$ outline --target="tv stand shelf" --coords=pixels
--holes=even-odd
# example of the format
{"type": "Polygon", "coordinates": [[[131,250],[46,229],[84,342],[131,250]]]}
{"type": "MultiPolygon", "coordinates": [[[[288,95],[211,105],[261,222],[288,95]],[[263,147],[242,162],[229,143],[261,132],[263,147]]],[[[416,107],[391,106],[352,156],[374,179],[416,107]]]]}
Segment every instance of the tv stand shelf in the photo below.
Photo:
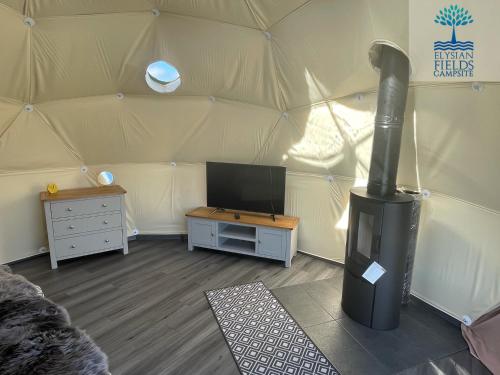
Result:
{"type": "Polygon", "coordinates": [[[234,239],[257,242],[256,233],[256,228],[247,226],[222,223],[221,223],[219,225],[219,237],[222,237],[234,239]]]}
{"type": "Polygon", "coordinates": [[[235,252],[247,254],[255,254],[255,242],[252,242],[243,240],[239,240],[230,238],[226,238],[220,237],[219,240],[219,249],[224,250],[235,252]]]}
{"type": "Polygon", "coordinates": [[[297,250],[297,231],[299,219],[295,217],[276,215],[275,220],[268,215],[246,212],[239,212],[239,219],[234,218],[236,211],[227,210],[219,211],[206,207],[200,207],[186,214],[188,222],[188,248],[191,252],[195,247],[200,247],[284,261],[287,268],[291,266],[291,261],[297,250]]]}

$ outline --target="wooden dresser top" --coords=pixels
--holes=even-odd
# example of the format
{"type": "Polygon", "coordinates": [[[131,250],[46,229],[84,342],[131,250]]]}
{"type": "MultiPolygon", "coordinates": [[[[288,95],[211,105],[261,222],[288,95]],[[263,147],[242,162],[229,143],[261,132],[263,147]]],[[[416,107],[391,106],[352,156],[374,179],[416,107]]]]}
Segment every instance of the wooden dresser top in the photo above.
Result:
{"type": "Polygon", "coordinates": [[[294,230],[298,225],[300,219],[296,217],[277,215],[275,217],[276,221],[273,221],[269,214],[253,213],[230,210],[226,210],[223,212],[213,212],[215,208],[203,207],[199,207],[187,213],[186,216],[190,217],[221,221],[231,222],[254,225],[294,230]],[[235,219],[234,213],[240,213],[240,219],[235,219]]]}
{"type": "Polygon", "coordinates": [[[70,200],[77,199],[98,197],[102,196],[119,195],[127,193],[125,189],[118,185],[112,185],[108,186],[93,187],[72,189],[61,190],[54,194],[50,194],[46,191],[40,192],[40,201],[49,201],[70,200]]]}

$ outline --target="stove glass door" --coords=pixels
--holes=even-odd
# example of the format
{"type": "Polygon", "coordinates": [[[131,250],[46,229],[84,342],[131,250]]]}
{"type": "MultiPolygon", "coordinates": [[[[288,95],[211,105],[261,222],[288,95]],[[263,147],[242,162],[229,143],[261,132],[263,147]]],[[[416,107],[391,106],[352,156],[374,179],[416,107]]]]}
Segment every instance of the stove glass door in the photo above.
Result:
{"type": "Polygon", "coordinates": [[[357,202],[351,207],[350,218],[349,233],[347,247],[347,260],[349,268],[359,277],[373,261],[379,261],[380,246],[381,224],[383,212],[383,206],[375,203],[362,202],[357,202]]]}
{"type": "Polygon", "coordinates": [[[360,211],[358,226],[357,246],[356,251],[360,254],[364,256],[369,259],[371,258],[374,221],[374,216],[360,211]]]}

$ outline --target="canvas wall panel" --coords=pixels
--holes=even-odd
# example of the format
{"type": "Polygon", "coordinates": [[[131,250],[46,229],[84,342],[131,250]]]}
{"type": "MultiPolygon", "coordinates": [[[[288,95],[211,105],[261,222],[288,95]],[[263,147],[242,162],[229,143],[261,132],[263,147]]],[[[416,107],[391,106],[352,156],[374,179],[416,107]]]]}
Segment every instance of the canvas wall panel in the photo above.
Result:
{"type": "Polygon", "coordinates": [[[21,14],[22,14],[24,10],[24,6],[25,0],[0,0],[0,8],[4,7],[8,7],[16,11],[21,14]]]}
{"type": "Polygon", "coordinates": [[[262,163],[287,166],[291,171],[338,175],[354,178],[367,178],[371,153],[374,117],[376,110],[376,94],[372,93],[361,96],[351,96],[331,102],[301,108],[290,111],[287,118],[283,117],[276,127],[271,136],[259,155],[258,160],[262,163]]]}
{"type": "Polygon", "coordinates": [[[47,103],[38,106],[57,134],[80,155],[83,161],[88,164],[100,164],[104,162],[163,162],[167,161],[202,162],[209,160],[252,162],[261,149],[282,113],[271,109],[218,99],[213,102],[205,97],[157,97],[127,96],[120,101],[115,95],[104,97],[94,97],[47,103]]]}
{"type": "Polygon", "coordinates": [[[92,15],[106,13],[149,12],[153,9],[158,9],[165,12],[176,14],[209,19],[230,23],[247,27],[256,28],[257,25],[248,7],[244,1],[224,0],[207,0],[200,2],[177,0],[69,0],[62,1],[43,0],[33,0],[28,2],[30,15],[37,17],[57,16],[80,15],[92,15]]]}
{"type": "Polygon", "coordinates": [[[23,109],[23,104],[13,100],[0,99],[0,144],[3,142],[2,139],[3,134],[11,127],[13,123],[20,114],[23,109]]]}
{"type": "Polygon", "coordinates": [[[92,15],[106,13],[121,13],[134,12],[149,11],[153,8],[151,0],[108,0],[104,1],[100,0],[29,0],[27,3],[30,16],[37,18],[43,17],[56,16],[87,15],[92,15]]]}
{"type": "Polygon", "coordinates": [[[370,19],[373,29],[373,40],[384,40],[396,45],[408,54],[409,50],[409,38],[408,34],[409,14],[409,2],[397,0],[363,0],[364,4],[367,8],[370,14],[370,19]]]}
{"type": "Polygon", "coordinates": [[[377,103],[377,94],[372,92],[368,93],[348,96],[328,103],[335,124],[336,132],[342,140],[342,148],[338,151],[337,155],[327,153],[324,158],[331,174],[360,179],[368,179],[373,139],[374,125],[377,103]],[[338,155],[342,155],[341,159],[338,155]]]}
{"type": "Polygon", "coordinates": [[[130,84],[145,85],[144,74],[148,61],[154,58],[152,44],[153,40],[152,25],[157,18],[151,14],[123,14],[40,18],[32,29],[33,78],[32,87],[34,103],[61,99],[117,93],[125,90],[130,84]],[[139,57],[141,64],[135,65],[139,57]]]}
{"type": "Polygon", "coordinates": [[[400,185],[422,189],[424,188],[421,183],[422,179],[420,175],[421,167],[417,152],[418,145],[419,143],[416,137],[416,124],[415,91],[413,87],[410,87],[408,93],[405,115],[402,134],[400,155],[398,167],[397,183],[400,185]]]}
{"type": "MultiPolygon", "coordinates": [[[[297,120],[293,114],[282,115],[255,160],[255,163],[269,165],[279,165],[284,166],[293,171],[298,171],[322,174],[326,173],[326,169],[319,157],[319,151],[317,145],[311,143],[307,135],[308,128],[313,121],[309,122],[302,119],[297,120]]],[[[331,122],[331,118],[328,115],[324,120],[327,127],[331,122]]]]}
{"type": "MultiPolygon", "coordinates": [[[[316,165],[322,169],[321,174],[328,174],[330,170],[330,166],[344,162],[345,148],[346,144],[334,119],[327,103],[290,111],[290,116],[289,121],[292,125],[292,129],[296,130],[300,135],[300,140],[292,145],[288,151],[289,159],[298,161],[302,161],[306,164],[314,165],[314,159],[320,163],[316,165]]],[[[291,170],[298,171],[304,170],[291,166],[291,170]]]]}
{"type": "Polygon", "coordinates": [[[0,4],[0,52],[0,66],[2,69],[0,76],[0,97],[16,99],[26,102],[28,101],[29,59],[30,28],[23,24],[24,17],[19,14],[14,10],[4,5],[0,4]]]}
{"type": "Polygon", "coordinates": [[[95,164],[124,163],[164,162],[174,160],[176,155],[196,131],[206,123],[213,105],[207,97],[191,97],[155,96],[151,97],[133,96],[126,96],[121,100],[114,95],[110,96],[82,98],[48,103],[39,106],[56,133],[68,144],[80,154],[84,163],[91,165],[95,164]]]}
{"type": "Polygon", "coordinates": [[[173,158],[178,161],[189,162],[204,162],[208,160],[212,161],[252,163],[263,147],[281,116],[281,112],[272,109],[220,99],[216,99],[210,106],[209,112],[203,121],[198,126],[185,131],[185,136],[179,138],[179,143],[173,158]]]}
{"type": "Polygon", "coordinates": [[[415,114],[418,156],[422,186],[455,197],[496,210],[500,210],[500,197],[496,187],[500,185],[500,169],[497,164],[500,159],[500,150],[497,144],[500,137],[500,107],[497,100],[500,95],[500,85],[486,85],[484,91],[475,94],[469,85],[452,87],[444,86],[415,88],[415,114]]]}
{"type": "Polygon", "coordinates": [[[245,0],[240,1],[230,0],[212,0],[196,1],[174,0],[150,0],[158,9],[176,14],[199,17],[252,28],[257,28],[258,25],[251,11],[247,5],[245,0]]]}
{"type": "Polygon", "coordinates": [[[270,29],[273,39],[273,50],[277,63],[281,87],[283,88],[287,109],[332,98],[337,98],[376,87],[378,77],[368,64],[367,51],[374,34],[368,9],[361,1],[342,0],[338,1],[319,0],[301,8],[270,29]]]}
{"type": "Polygon", "coordinates": [[[220,97],[273,108],[282,108],[282,104],[270,42],[261,31],[222,23],[192,18],[162,14],[155,23],[155,56],[166,59],[178,67],[182,77],[182,84],[176,92],[177,95],[203,95],[220,97]]]}
{"type": "Polygon", "coordinates": [[[280,106],[280,97],[269,42],[262,32],[228,24],[168,14],[162,14],[157,17],[151,14],[123,14],[96,15],[89,17],[69,17],[41,18],[34,30],[33,50],[34,58],[34,97],[36,102],[67,98],[123,92],[131,94],[153,94],[144,81],[145,69],[150,62],[160,59],[167,60],[179,69],[183,80],[175,95],[214,95],[275,108],[280,106]]]}
{"type": "Polygon", "coordinates": [[[500,302],[500,253],[497,246],[500,241],[500,215],[498,211],[490,211],[465,202],[435,193],[430,199],[424,202],[419,234],[412,288],[414,294],[460,320],[463,315],[470,315],[474,320],[500,302]]]}
{"type": "Polygon", "coordinates": [[[55,133],[44,119],[42,115],[35,108],[33,112],[28,112],[21,110],[15,120],[11,122],[9,127],[5,129],[3,133],[0,133],[0,173],[7,171],[19,171],[23,170],[27,171],[37,169],[50,169],[77,166],[81,164],[79,155],[55,133]]]}
{"type": "Polygon", "coordinates": [[[252,12],[262,29],[268,29],[273,25],[299,9],[303,6],[312,2],[308,0],[276,0],[272,1],[260,0],[247,0],[248,6],[251,8],[252,12]]]}
{"type": "Polygon", "coordinates": [[[345,251],[346,232],[347,228],[345,217],[348,213],[349,190],[354,181],[348,179],[336,178],[331,182],[321,175],[304,175],[296,173],[288,173],[287,178],[286,203],[285,208],[286,214],[300,217],[298,236],[298,250],[328,259],[343,263],[345,251]]]}

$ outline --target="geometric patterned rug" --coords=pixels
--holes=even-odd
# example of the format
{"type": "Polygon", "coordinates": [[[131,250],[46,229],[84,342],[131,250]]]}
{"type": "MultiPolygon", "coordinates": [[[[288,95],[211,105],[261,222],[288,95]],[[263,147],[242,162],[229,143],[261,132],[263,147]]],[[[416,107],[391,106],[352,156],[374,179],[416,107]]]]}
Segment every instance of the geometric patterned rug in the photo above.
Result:
{"type": "Polygon", "coordinates": [[[261,281],[208,291],[204,292],[242,375],[338,375],[339,373],[335,368],[308,337],[301,328],[261,281]]]}

